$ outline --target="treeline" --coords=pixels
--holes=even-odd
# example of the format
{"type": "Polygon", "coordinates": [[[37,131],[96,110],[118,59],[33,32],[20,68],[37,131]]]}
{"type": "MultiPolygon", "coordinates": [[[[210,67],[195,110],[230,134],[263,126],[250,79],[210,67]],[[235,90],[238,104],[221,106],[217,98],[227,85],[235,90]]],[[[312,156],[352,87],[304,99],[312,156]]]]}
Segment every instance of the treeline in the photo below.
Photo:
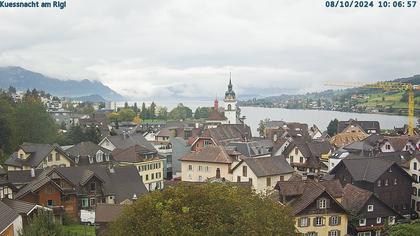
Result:
{"type": "Polygon", "coordinates": [[[41,92],[35,90],[27,91],[23,97],[22,102],[14,102],[10,95],[11,93],[0,90],[0,164],[11,154],[16,150],[18,146],[25,142],[38,143],[57,143],[61,145],[66,145],[75,144],[82,141],[88,141],[99,142],[100,132],[97,128],[87,128],[83,129],[78,126],[73,126],[65,133],[58,133],[59,128],[42,103],[39,95],[41,92]]]}
{"type": "Polygon", "coordinates": [[[30,91],[24,95],[22,102],[16,103],[13,101],[8,93],[0,91],[0,161],[13,152],[18,146],[24,142],[45,143],[50,143],[56,141],[58,137],[56,124],[49,114],[46,112],[45,108],[40,99],[37,92],[30,91]]]}
{"type": "Polygon", "coordinates": [[[212,112],[212,108],[208,107],[198,107],[193,114],[191,107],[184,106],[181,102],[174,108],[170,111],[165,107],[157,106],[153,101],[148,108],[143,101],[141,108],[138,107],[137,103],[135,103],[130,107],[126,101],[123,108],[119,108],[117,112],[113,112],[108,115],[108,117],[111,122],[130,121],[138,122],[142,120],[173,120],[198,119],[208,118],[209,114],[212,112]]]}

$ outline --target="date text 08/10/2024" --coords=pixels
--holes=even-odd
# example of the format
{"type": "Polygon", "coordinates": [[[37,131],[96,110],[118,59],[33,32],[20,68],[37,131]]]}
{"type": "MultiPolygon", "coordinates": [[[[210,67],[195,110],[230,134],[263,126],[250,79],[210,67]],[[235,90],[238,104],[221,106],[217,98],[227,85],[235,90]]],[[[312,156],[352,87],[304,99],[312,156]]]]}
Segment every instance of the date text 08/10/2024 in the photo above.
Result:
{"type": "Polygon", "coordinates": [[[390,1],[367,1],[359,0],[361,1],[353,0],[332,0],[328,1],[325,1],[325,7],[330,8],[375,8],[373,7],[382,8],[415,8],[417,4],[417,1],[406,0],[390,1]]]}

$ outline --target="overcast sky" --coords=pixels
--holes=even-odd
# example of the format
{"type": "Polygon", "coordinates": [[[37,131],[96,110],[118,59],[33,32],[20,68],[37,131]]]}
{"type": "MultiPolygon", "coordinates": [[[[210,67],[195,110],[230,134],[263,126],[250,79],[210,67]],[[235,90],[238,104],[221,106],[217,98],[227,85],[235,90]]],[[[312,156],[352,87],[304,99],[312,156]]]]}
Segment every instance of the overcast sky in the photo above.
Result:
{"type": "Polygon", "coordinates": [[[157,99],[170,97],[174,95],[189,97],[221,97],[226,89],[230,70],[236,93],[240,96],[253,94],[268,95],[287,93],[300,93],[324,89],[324,81],[372,81],[406,77],[420,73],[420,6],[414,9],[332,9],[324,7],[324,0],[213,0],[209,1],[193,0],[117,0],[113,1],[95,0],[67,0],[67,6],[64,10],[52,9],[0,9],[0,66],[16,65],[62,79],[85,79],[98,80],[125,96],[157,99]]]}

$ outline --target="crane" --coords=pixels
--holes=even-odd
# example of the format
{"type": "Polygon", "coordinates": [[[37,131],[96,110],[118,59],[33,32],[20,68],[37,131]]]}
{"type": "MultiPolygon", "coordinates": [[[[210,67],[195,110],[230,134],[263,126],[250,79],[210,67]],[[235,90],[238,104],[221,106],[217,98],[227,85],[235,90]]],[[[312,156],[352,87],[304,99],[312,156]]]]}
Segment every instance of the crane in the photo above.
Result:
{"type": "Polygon", "coordinates": [[[343,82],[339,83],[335,82],[328,82],[324,84],[327,86],[354,87],[369,88],[383,89],[385,91],[403,91],[407,92],[408,96],[408,135],[410,136],[414,135],[414,128],[415,124],[414,119],[415,113],[414,90],[420,90],[420,86],[409,83],[395,82],[378,82],[370,84],[358,83],[351,83],[343,82]]]}

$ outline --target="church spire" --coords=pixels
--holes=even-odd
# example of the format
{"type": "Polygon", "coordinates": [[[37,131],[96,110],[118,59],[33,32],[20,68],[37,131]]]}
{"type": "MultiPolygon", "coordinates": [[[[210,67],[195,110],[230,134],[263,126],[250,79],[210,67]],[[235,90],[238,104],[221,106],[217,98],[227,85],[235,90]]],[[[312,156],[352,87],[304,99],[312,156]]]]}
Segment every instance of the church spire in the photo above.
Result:
{"type": "Polygon", "coordinates": [[[232,91],[232,87],[234,86],[232,86],[231,77],[231,73],[230,71],[230,75],[228,89],[230,91],[232,91]]]}

